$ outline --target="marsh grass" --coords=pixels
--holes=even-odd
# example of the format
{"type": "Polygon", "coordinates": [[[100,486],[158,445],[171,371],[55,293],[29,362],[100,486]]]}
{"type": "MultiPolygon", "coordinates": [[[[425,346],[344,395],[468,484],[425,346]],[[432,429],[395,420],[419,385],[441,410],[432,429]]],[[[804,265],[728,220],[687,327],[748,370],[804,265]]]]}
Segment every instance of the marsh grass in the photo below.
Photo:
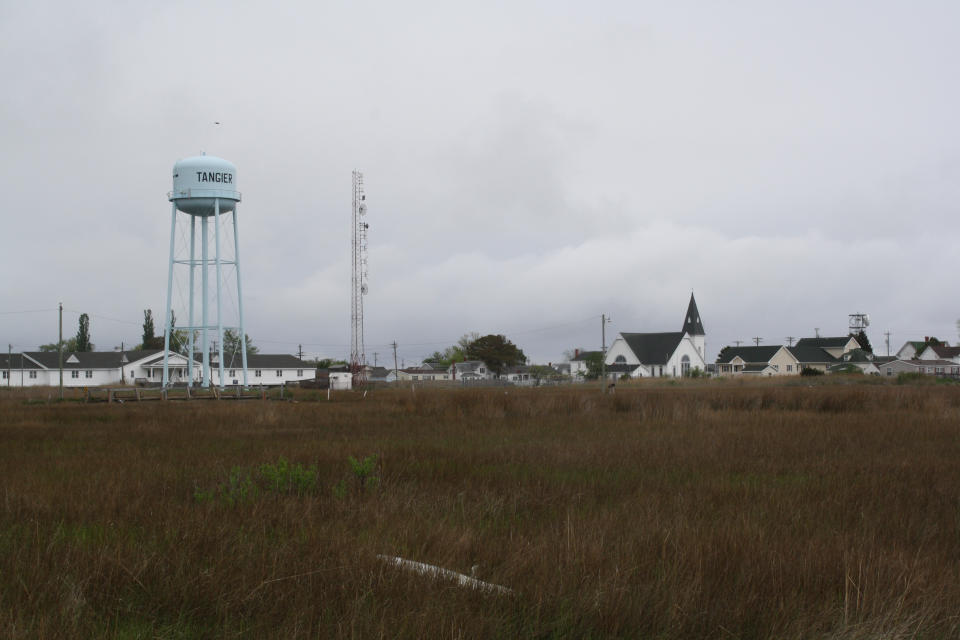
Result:
{"type": "Polygon", "coordinates": [[[12,392],[0,397],[0,460],[3,482],[0,516],[0,634],[9,637],[336,637],[947,638],[960,636],[960,390],[942,385],[734,383],[700,380],[684,385],[624,385],[607,397],[594,388],[382,391],[294,402],[203,402],[135,405],[27,404],[31,396],[12,392]],[[492,595],[402,571],[379,562],[378,553],[447,567],[514,590],[513,596],[492,595]],[[241,500],[197,499],[197,494],[245,480],[257,488],[241,500]],[[335,491],[337,484],[373,478],[372,489],[335,491]]]}

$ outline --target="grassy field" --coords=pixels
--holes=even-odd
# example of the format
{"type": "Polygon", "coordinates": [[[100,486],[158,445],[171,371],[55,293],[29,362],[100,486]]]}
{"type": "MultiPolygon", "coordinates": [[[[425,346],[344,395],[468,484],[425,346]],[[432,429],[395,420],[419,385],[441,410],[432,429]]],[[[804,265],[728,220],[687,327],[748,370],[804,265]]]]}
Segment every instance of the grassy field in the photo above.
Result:
{"type": "Polygon", "coordinates": [[[111,404],[45,403],[46,392],[0,392],[0,637],[67,637],[168,638],[219,637],[585,638],[957,638],[960,625],[960,386],[808,383],[793,384],[701,382],[686,385],[622,387],[609,397],[592,388],[375,391],[367,395],[299,392],[296,401],[211,401],[111,404]],[[460,587],[455,581],[412,573],[377,559],[378,553],[430,563],[512,589],[508,595],[460,587]]]}

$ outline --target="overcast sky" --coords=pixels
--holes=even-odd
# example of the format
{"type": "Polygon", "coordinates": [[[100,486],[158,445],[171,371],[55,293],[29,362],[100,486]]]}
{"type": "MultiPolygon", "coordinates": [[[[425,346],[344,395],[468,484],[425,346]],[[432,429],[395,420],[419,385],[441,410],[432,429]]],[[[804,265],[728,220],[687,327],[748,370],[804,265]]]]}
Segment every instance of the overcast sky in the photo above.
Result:
{"type": "Polygon", "coordinates": [[[202,151],[229,159],[238,166],[241,259],[247,331],[262,351],[345,357],[349,354],[351,169],[365,172],[370,228],[370,292],[365,301],[367,354],[382,364],[394,339],[407,365],[471,332],[507,334],[536,362],[558,361],[567,348],[600,346],[600,313],[613,317],[607,332],[679,331],[691,290],[695,292],[707,334],[708,358],[735,339],[780,344],[786,336],[845,335],[849,312],[870,312],[873,347],[884,353],[884,331],[890,330],[892,348],[927,334],[957,341],[956,241],[960,237],[959,2],[560,2],[57,2],[0,0],[0,186],[2,190],[0,341],[23,351],[56,340],[57,318],[53,309],[62,300],[66,336],[76,333],[77,312],[90,313],[92,339],[100,349],[139,342],[143,308],[162,316],[166,294],[172,164],[202,151]]]}

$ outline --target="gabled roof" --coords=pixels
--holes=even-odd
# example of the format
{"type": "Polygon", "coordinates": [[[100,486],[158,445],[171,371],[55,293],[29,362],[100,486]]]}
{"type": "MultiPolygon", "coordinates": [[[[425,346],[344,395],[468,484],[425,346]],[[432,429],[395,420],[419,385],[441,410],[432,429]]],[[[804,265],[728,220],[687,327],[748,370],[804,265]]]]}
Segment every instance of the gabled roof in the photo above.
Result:
{"type": "Polygon", "coordinates": [[[692,336],[699,335],[705,335],[704,329],[693,293],[691,295],[683,326],[682,331],[692,336]]]}
{"type": "Polygon", "coordinates": [[[721,350],[716,361],[719,364],[725,364],[730,362],[735,358],[739,356],[745,363],[767,363],[782,347],[782,345],[765,345],[763,346],[743,346],[735,347],[727,346],[721,350]]]}
{"type": "Polygon", "coordinates": [[[449,375],[448,371],[440,369],[435,369],[419,367],[414,367],[410,368],[401,369],[401,371],[409,374],[426,375],[449,375]]]}
{"type": "Polygon", "coordinates": [[[469,360],[455,363],[455,368],[458,373],[465,372],[470,372],[475,371],[481,367],[485,367],[485,365],[482,361],[478,360],[469,360]]]}
{"type": "Polygon", "coordinates": [[[768,369],[772,369],[771,365],[764,363],[759,363],[755,364],[746,364],[742,370],[743,373],[761,373],[768,369]]]}
{"type": "Polygon", "coordinates": [[[943,360],[939,359],[935,360],[921,360],[917,359],[903,360],[898,360],[896,361],[906,365],[918,367],[954,367],[958,364],[949,360],[943,360]]]}
{"type": "Polygon", "coordinates": [[[788,351],[802,364],[832,364],[838,361],[838,360],[822,348],[816,346],[802,345],[798,343],[796,346],[787,347],[788,351]]]}
{"type": "Polygon", "coordinates": [[[641,366],[638,364],[615,363],[606,365],[606,373],[631,373],[641,366]]]}
{"type": "Polygon", "coordinates": [[[641,364],[666,364],[670,357],[676,350],[684,336],[684,332],[669,332],[665,333],[620,333],[622,337],[641,364]]]}
{"type": "Polygon", "coordinates": [[[802,338],[798,341],[796,346],[801,347],[838,348],[844,347],[851,339],[856,340],[851,336],[838,336],[836,337],[826,337],[802,338]]]}
{"type": "Polygon", "coordinates": [[[42,368],[21,353],[9,354],[9,359],[7,352],[0,354],[0,369],[5,370],[9,369],[14,370],[34,370],[42,368]]]}
{"type": "MultiPolygon", "coordinates": [[[[75,352],[64,352],[64,369],[112,369],[119,368],[124,363],[123,359],[132,362],[163,351],[154,350],[140,350],[136,351],[75,352]],[[75,358],[76,362],[68,362],[71,356],[75,358]]],[[[49,352],[25,352],[26,356],[40,363],[44,368],[51,369],[59,368],[58,360],[60,355],[55,351],[49,352]]]]}
{"type": "Polygon", "coordinates": [[[928,346],[940,359],[949,359],[960,355],[960,346],[956,347],[952,347],[943,345],[931,345],[928,346]]]}

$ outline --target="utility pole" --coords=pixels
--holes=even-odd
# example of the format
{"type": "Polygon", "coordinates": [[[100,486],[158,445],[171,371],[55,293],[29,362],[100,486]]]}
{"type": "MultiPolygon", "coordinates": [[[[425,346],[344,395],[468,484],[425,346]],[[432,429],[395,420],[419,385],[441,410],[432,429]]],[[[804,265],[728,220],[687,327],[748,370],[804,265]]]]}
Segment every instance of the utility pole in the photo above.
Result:
{"type": "Polygon", "coordinates": [[[820,337],[819,330],[820,332],[820,328],[819,327],[815,327],[815,337],[819,338],[820,337]]]}
{"type": "Polygon", "coordinates": [[[602,388],[605,393],[606,387],[606,375],[605,360],[606,356],[605,333],[605,326],[609,320],[603,313],[601,317],[602,341],[602,348],[601,352],[602,356],[601,365],[602,388]]]}
{"type": "Polygon", "coordinates": [[[374,360],[374,367],[378,366],[377,365],[377,360],[378,352],[373,352],[374,360]]]}
{"type": "Polygon", "coordinates": [[[762,339],[761,337],[754,337],[753,340],[754,341],[756,346],[759,346],[762,339]]]}
{"type": "Polygon", "coordinates": [[[298,359],[302,360],[303,357],[302,344],[298,344],[298,359]]]}
{"type": "Polygon", "coordinates": [[[12,349],[12,345],[8,343],[8,358],[7,377],[8,383],[7,382],[8,389],[11,385],[11,371],[12,349]]]}
{"type": "Polygon", "coordinates": [[[737,347],[741,346],[742,342],[741,340],[735,340],[734,342],[736,347],[737,347]]]}
{"type": "Polygon", "coordinates": [[[59,371],[59,400],[63,401],[63,351],[62,328],[62,318],[63,306],[61,301],[59,307],[58,355],[59,371]]]}
{"type": "Polygon", "coordinates": [[[889,330],[884,333],[885,337],[886,345],[886,351],[887,351],[886,355],[889,356],[890,354],[890,337],[891,333],[889,330]]]}
{"type": "Polygon", "coordinates": [[[395,384],[399,384],[398,368],[397,363],[397,344],[395,340],[392,344],[394,359],[395,369],[394,367],[395,375],[395,384]]]}
{"type": "Polygon", "coordinates": [[[795,337],[793,336],[789,336],[785,338],[788,342],[788,346],[793,346],[793,342],[795,339],[795,337]]]}

